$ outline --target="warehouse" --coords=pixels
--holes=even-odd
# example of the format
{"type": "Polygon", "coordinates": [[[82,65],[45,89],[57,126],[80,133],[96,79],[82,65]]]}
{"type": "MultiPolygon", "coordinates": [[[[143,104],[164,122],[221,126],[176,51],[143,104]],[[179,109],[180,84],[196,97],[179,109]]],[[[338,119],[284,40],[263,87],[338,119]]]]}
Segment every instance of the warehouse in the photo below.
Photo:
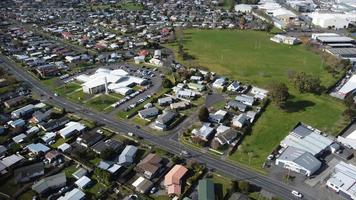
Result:
{"type": "Polygon", "coordinates": [[[281,141],[280,145],[285,148],[290,147],[294,147],[298,149],[302,149],[310,153],[314,156],[316,156],[320,155],[329,150],[331,150],[330,146],[333,144],[333,140],[322,135],[320,131],[312,128],[312,127],[299,123],[290,133],[289,135],[285,137],[285,139],[281,141]]]}
{"type": "Polygon", "coordinates": [[[276,160],[275,164],[282,167],[290,170],[295,172],[303,174],[307,176],[310,176],[316,172],[321,166],[321,162],[308,152],[305,151],[294,147],[287,147],[283,152],[276,160]]]}
{"type": "Polygon", "coordinates": [[[350,23],[352,23],[356,21],[356,16],[355,14],[339,13],[321,13],[315,12],[310,15],[310,16],[312,19],[312,23],[323,28],[328,28],[341,29],[346,28],[348,27],[350,23]]]}

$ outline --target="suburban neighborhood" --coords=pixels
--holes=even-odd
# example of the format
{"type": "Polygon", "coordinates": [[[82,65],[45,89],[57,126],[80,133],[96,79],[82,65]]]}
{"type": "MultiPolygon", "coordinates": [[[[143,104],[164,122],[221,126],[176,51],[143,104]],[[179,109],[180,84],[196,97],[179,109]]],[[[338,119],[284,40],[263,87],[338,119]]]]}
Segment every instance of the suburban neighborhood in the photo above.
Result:
{"type": "Polygon", "coordinates": [[[150,200],[208,200],[323,199],[356,199],[355,187],[356,181],[356,106],[356,3],[348,0],[327,1],[301,0],[219,0],[215,1],[187,0],[174,1],[126,0],[73,0],[63,1],[41,0],[5,0],[0,3],[0,199],[39,200],[43,199],[74,200],[95,199],[150,200]]]}

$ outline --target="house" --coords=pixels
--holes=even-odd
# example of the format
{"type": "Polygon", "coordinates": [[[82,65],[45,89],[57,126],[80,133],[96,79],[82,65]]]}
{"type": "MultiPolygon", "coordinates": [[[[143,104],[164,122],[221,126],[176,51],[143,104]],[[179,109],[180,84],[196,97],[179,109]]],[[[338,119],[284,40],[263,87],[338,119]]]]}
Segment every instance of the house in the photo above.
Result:
{"type": "Polygon", "coordinates": [[[68,144],[68,143],[64,143],[60,145],[56,148],[59,150],[64,153],[70,152],[72,148],[71,145],[68,144]]]}
{"type": "Polygon", "coordinates": [[[88,171],[87,170],[83,168],[80,168],[72,174],[73,177],[77,180],[78,180],[82,177],[87,175],[88,173],[88,171]]]}
{"type": "Polygon", "coordinates": [[[127,166],[134,162],[134,158],[135,156],[138,149],[138,148],[132,145],[127,145],[120,155],[119,156],[118,164],[122,165],[123,166],[127,166]]]}
{"type": "Polygon", "coordinates": [[[18,168],[14,170],[14,178],[16,183],[22,183],[27,182],[36,177],[44,175],[44,166],[43,162],[38,162],[40,163],[36,163],[18,168]]]}
{"type": "Polygon", "coordinates": [[[154,178],[160,170],[162,167],[162,158],[156,154],[150,153],[142,160],[137,164],[137,171],[138,171],[143,174],[143,176],[149,179],[154,178]]]}
{"type": "Polygon", "coordinates": [[[72,136],[74,134],[78,133],[82,133],[86,127],[82,124],[78,122],[70,121],[72,122],[68,122],[63,129],[59,130],[58,133],[62,138],[68,138],[72,136]]]}
{"type": "Polygon", "coordinates": [[[183,109],[189,108],[190,104],[189,102],[185,101],[181,101],[179,102],[178,102],[170,104],[171,111],[172,110],[185,110],[183,109]]]}
{"type": "Polygon", "coordinates": [[[201,180],[199,180],[198,189],[198,200],[215,200],[215,194],[214,181],[213,183],[212,179],[205,178],[201,180]]]}
{"type": "Polygon", "coordinates": [[[76,142],[82,146],[86,148],[89,148],[87,147],[91,146],[99,141],[103,138],[103,135],[100,134],[96,132],[91,132],[83,134],[76,139],[76,142]]]}
{"type": "Polygon", "coordinates": [[[56,119],[46,122],[39,123],[38,126],[39,127],[43,130],[48,132],[51,131],[55,130],[62,127],[67,123],[69,122],[69,119],[67,117],[63,117],[59,119],[56,119]]]}
{"type": "Polygon", "coordinates": [[[52,132],[49,132],[45,133],[45,135],[41,137],[42,141],[46,144],[48,145],[50,142],[54,141],[56,137],[56,133],[52,132]]]}
{"type": "Polygon", "coordinates": [[[11,121],[10,120],[7,124],[13,128],[15,129],[18,128],[22,127],[27,123],[22,119],[16,119],[18,120],[11,121]]]}
{"type": "Polygon", "coordinates": [[[5,107],[8,108],[12,108],[20,105],[27,101],[27,97],[25,96],[20,95],[22,96],[18,96],[14,98],[12,98],[10,99],[5,101],[4,104],[5,107]]]}
{"type": "Polygon", "coordinates": [[[32,118],[28,121],[31,123],[36,124],[41,122],[44,121],[48,120],[50,118],[52,111],[50,110],[48,110],[44,112],[40,111],[37,111],[33,113],[32,118]]]}
{"type": "Polygon", "coordinates": [[[229,129],[223,132],[219,132],[215,134],[214,140],[215,140],[222,146],[226,144],[231,145],[232,145],[241,134],[236,131],[232,129],[229,129]]]}
{"type": "Polygon", "coordinates": [[[65,194],[65,195],[58,198],[57,200],[81,200],[85,199],[85,193],[80,190],[76,188],[75,188],[70,191],[66,193],[65,194]]]}
{"type": "Polygon", "coordinates": [[[245,112],[248,106],[245,104],[239,101],[235,100],[231,100],[227,103],[226,108],[228,109],[233,108],[231,109],[242,111],[240,112],[245,112]]]}
{"type": "Polygon", "coordinates": [[[85,176],[83,176],[76,181],[75,182],[75,186],[76,184],[79,188],[83,190],[83,189],[87,188],[88,184],[89,186],[91,182],[91,179],[84,175],[85,176]]]}
{"type": "Polygon", "coordinates": [[[182,165],[175,165],[166,175],[164,179],[164,185],[166,188],[168,195],[176,196],[180,196],[182,191],[181,190],[182,185],[184,176],[188,171],[188,169],[182,165]]]}
{"type": "Polygon", "coordinates": [[[139,177],[139,178],[135,180],[132,184],[132,185],[135,189],[136,191],[141,193],[144,194],[146,193],[152,188],[153,184],[151,181],[143,177],[139,177]]]}
{"type": "Polygon", "coordinates": [[[249,111],[246,113],[247,117],[251,118],[250,119],[250,123],[253,123],[254,122],[257,115],[258,114],[254,111],[249,111]]]}
{"type": "Polygon", "coordinates": [[[209,121],[216,123],[220,123],[226,118],[227,114],[227,112],[223,110],[219,110],[217,111],[213,114],[209,114],[209,121]]]}
{"type": "Polygon", "coordinates": [[[44,178],[37,182],[32,185],[32,189],[38,193],[39,194],[43,194],[52,189],[55,189],[64,187],[66,185],[67,181],[66,177],[64,172],[44,178]]]}
{"type": "Polygon", "coordinates": [[[176,93],[177,97],[182,98],[188,99],[195,98],[201,95],[200,93],[192,90],[186,89],[180,89],[176,91],[176,93]]]}
{"type": "Polygon", "coordinates": [[[7,149],[4,145],[0,145],[0,157],[4,156],[6,154],[7,150],[7,149]]]}
{"type": "Polygon", "coordinates": [[[14,154],[9,156],[8,156],[1,159],[1,163],[7,167],[8,168],[18,163],[23,160],[24,160],[24,157],[20,155],[14,154]]]}
{"type": "Polygon", "coordinates": [[[263,99],[267,97],[268,93],[268,91],[267,90],[256,87],[252,87],[251,91],[250,92],[255,95],[254,98],[257,99],[263,100],[263,99]]]}
{"type": "Polygon", "coordinates": [[[92,146],[91,147],[94,152],[98,154],[100,154],[106,150],[109,149],[111,149],[116,152],[123,147],[123,144],[115,140],[109,139],[107,140],[102,140],[98,142],[92,146]]]}
{"type": "Polygon", "coordinates": [[[111,174],[117,174],[125,170],[125,169],[127,169],[122,166],[117,164],[114,164],[108,168],[107,171],[111,174]]]}
{"type": "Polygon", "coordinates": [[[253,106],[255,99],[254,101],[254,97],[247,95],[243,94],[241,95],[237,95],[235,99],[237,101],[249,106],[253,106]]]}
{"type": "Polygon", "coordinates": [[[235,81],[233,81],[227,88],[228,91],[233,91],[234,92],[238,91],[241,87],[239,82],[235,81]]]}
{"type": "Polygon", "coordinates": [[[155,49],[153,58],[157,59],[161,59],[161,54],[162,56],[161,50],[156,50],[155,49]]]}
{"type": "Polygon", "coordinates": [[[31,104],[27,105],[11,112],[12,119],[13,118],[19,118],[30,114],[35,111],[35,106],[31,104]]]}
{"type": "Polygon", "coordinates": [[[356,199],[355,186],[356,188],[356,166],[340,161],[340,162],[336,164],[329,179],[328,179],[326,184],[328,188],[332,189],[334,191],[347,199],[356,199]]]}
{"type": "Polygon", "coordinates": [[[53,150],[49,151],[49,152],[45,154],[45,159],[49,161],[49,163],[52,163],[58,159],[62,157],[62,154],[59,152],[55,150],[53,150]]]}
{"type": "Polygon", "coordinates": [[[202,81],[203,79],[203,77],[201,76],[196,76],[194,75],[190,77],[190,80],[193,81],[202,81]]]}
{"type": "Polygon", "coordinates": [[[12,138],[13,141],[18,144],[24,142],[27,137],[27,135],[26,135],[22,133],[12,138]]]}
{"type": "Polygon", "coordinates": [[[213,82],[212,87],[219,89],[223,89],[225,86],[227,82],[225,78],[223,77],[221,77],[217,79],[213,82]]]}
{"type": "Polygon", "coordinates": [[[138,115],[143,119],[148,119],[156,116],[160,113],[159,112],[158,108],[154,107],[152,107],[150,108],[144,109],[138,112],[138,115]]]}
{"type": "Polygon", "coordinates": [[[34,143],[27,145],[26,148],[27,149],[32,153],[36,155],[40,153],[41,152],[46,153],[51,150],[50,149],[50,148],[45,145],[41,143],[34,143]]]}
{"type": "Polygon", "coordinates": [[[174,121],[178,114],[176,112],[168,110],[169,111],[164,111],[163,114],[159,115],[156,120],[155,123],[155,128],[159,130],[165,130],[169,127],[170,123],[174,121]]]}
{"type": "Polygon", "coordinates": [[[211,127],[210,128],[210,124],[204,124],[199,130],[195,129],[192,130],[192,133],[194,137],[198,137],[203,140],[207,141],[212,135],[213,133],[214,135],[215,129],[211,127]]]}
{"type": "Polygon", "coordinates": [[[158,100],[158,104],[161,106],[166,106],[172,103],[173,101],[172,97],[162,97],[164,98],[159,98],[158,100]]]}
{"type": "Polygon", "coordinates": [[[321,162],[317,159],[310,153],[304,150],[293,147],[290,146],[285,149],[280,156],[276,159],[275,164],[282,167],[298,173],[305,174],[303,175],[309,176],[313,175],[316,171],[320,169],[321,165],[321,162]]]}
{"type": "Polygon", "coordinates": [[[299,44],[300,42],[298,38],[293,37],[284,35],[277,34],[270,38],[271,41],[278,43],[282,43],[286,44],[291,45],[299,44]]]}
{"type": "Polygon", "coordinates": [[[250,122],[250,118],[244,113],[239,114],[241,115],[235,116],[232,120],[233,127],[234,126],[239,128],[243,128],[242,127],[249,124],[250,122]]]}
{"type": "Polygon", "coordinates": [[[46,65],[37,66],[36,68],[36,72],[43,78],[44,78],[48,77],[53,76],[59,73],[60,71],[59,67],[53,64],[44,64],[46,65]]]}
{"type": "Polygon", "coordinates": [[[196,83],[188,83],[187,85],[189,89],[195,90],[201,92],[205,90],[205,85],[200,84],[196,83]]]}

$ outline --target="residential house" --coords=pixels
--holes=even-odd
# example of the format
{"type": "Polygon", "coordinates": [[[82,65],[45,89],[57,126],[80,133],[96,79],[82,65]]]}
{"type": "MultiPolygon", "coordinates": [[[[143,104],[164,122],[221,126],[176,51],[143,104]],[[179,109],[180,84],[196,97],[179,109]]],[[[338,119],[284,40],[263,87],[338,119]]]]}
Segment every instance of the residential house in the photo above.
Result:
{"type": "Polygon", "coordinates": [[[241,112],[245,112],[248,107],[247,105],[239,101],[235,100],[231,100],[227,103],[226,108],[228,109],[233,108],[231,109],[238,110],[241,112]]]}
{"type": "Polygon", "coordinates": [[[50,148],[45,145],[41,143],[34,143],[27,145],[26,148],[27,149],[32,153],[36,155],[40,153],[41,152],[46,153],[51,150],[50,149],[50,148]]]}
{"type": "Polygon", "coordinates": [[[171,111],[172,110],[183,110],[190,107],[191,104],[187,101],[181,101],[179,102],[178,102],[170,104],[171,111]]]}
{"type": "Polygon", "coordinates": [[[78,122],[70,121],[72,122],[68,122],[63,129],[59,130],[58,133],[62,138],[68,138],[72,136],[74,134],[78,133],[82,133],[86,127],[82,124],[78,122]]]}
{"type": "Polygon", "coordinates": [[[91,179],[84,175],[85,176],[83,176],[76,181],[75,182],[74,184],[78,186],[78,188],[82,189],[82,190],[87,188],[88,186],[89,184],[90,186],[91,180],[91,179]]]}
{"type": "Polygon", "coordinates": [[[135,180],[132,184],[132,185],[135,189],[136,191],[141,193],[144,194],[146,193],[152,188],[153,184],[151,181],[143,177],[139,177],[139,178],[135,180]]]}
{"type": "Polygon", "coordinates": [[[249,106],[253,106],[255,99],[254,101],[254,97],[247,95],[243,94],[241,95],[237,95],[235,99],[236,101],[240,102],[249,106]]]}
{"type": "Polygon", "coordinates": [[[193,137],[197,137],[205,141],[208,141],[211,136],[215,133],[215,129],[212,127],[210,127],[210,124],[204,124],[199,130],[195,129],[192,130],[193,137]]]}
{"type": "Polygon", "coordinates": [[[205,85],[200,84],[196,83],[188,83],[187,85],[189,89],[190,89],[201,92],[205,90],[205,85]]]}
{"type": "Polygon", "coordinates": [[[123,146],[123,144],[122,143],[115,140],[109,139],[107,140],[102,140],[98,142],[92,146],[91,147],[94,152],[98,154],[100,154],[106,150],[109,149],[111,149],[116,152],[120,150],[123,146]]]}
{"type": "Polygon", "coordinates": [[[66,177],[64,172],[44,178],[37,182],[32,185],[32,189],[38,193],[39,194],[43,194],[52,189],[55,189],[64,187],[66,185],[67,181],[66,177]]]}
{"type": "Polygon", "coordinates": [[[123,166],[127,166],[133,163],[134,159],[135,156],[138,149],[138,148],[132,145],[127,145],[120,155],[119,154],[118,164],[122,165],[123,166]]]}
{"type": "Polygon", "coordinates": [[[227,82],[226,79],[227,78],[221,77],[217,79],[213,82],[212,87],[219,89],[223,89],[225,86],[227,82]]]}
{"type": "Polygon", "coordinates": [[[49,152],[45,154],[45,159],[48,160],[49,163],[53,163],[54,162],[58,159],[62,157],[62,154],[56,150],[53,150],[49,151],[49,152]]]}
{"type": "Polygon", "coordinates": [[[47,132],[55,130],[62,127],[67,123],[69,122],[69,119],[66,117],[61,117],[63,118],[51,120],[47,122],[43,122],[38,124],[38,128],[39,127],[43,130],[47,132]]]}
{"type": "Polygon", "coordinates": [[[198,200],[215,200],[215,192],[214,181],[213,183],[212,179],[205,178],[201,180],[199,180],[198,189],[198,200]]]}
{"type": "Polygon", "coordinates": [[[20,95],[22,96],[18,96],[14,98],[9,99],[4,102],[4,106],[7,108],[13,108],[22,104],[27,101],[28,98],[25,96],[20,95]]]}
{"type": "Polygon", "coordinates": [[[182,165],[175,165],[166,175],[164,179],[164,185],[166,188],[168,195],[173,196],[180,196],[182,192],[181,190],[182,188],[183,179],[186,174],[188,171],[188,169],[182,165]]]}
{"type": "Polygon", "coordinates": [[[22,127],[27,123],[22,119],[17,119],[13,121],[9,121],[7,124],[13,128],[15,129],[18,128],[22,127]]]}
{"type": "Polygon", "coordinates": [[[170,105],[173,101],[172,97],[162,97],[164,98],[159,98],[158,100],[158,104],[161,106],[165,106],[170,105]]]}
{"type": "Polygon", "coordinates": [[[137,164],[137,171],[138,171],[143,174],[143,176],[149,179],[151,179],[155,177],[163,166],[162,163],[162,158],[156,154],[150,153],[142,160],[137,164]]]}
{"type": "Polygon", "coordinates": [[[67,143],[64,143],[60,145],[56,148],[59,150],[64,153],[70,152],[72,149],[71,145],[67,143]]]}
{"type": "Polygon", "coordinates": [[[24,157],[20,155],[14,154],[9,156],[8,156],[1,159],[1,163],[7,167],[8,168],[18,163],[23,160],[24,160],[24,157]]]}
{"type": "Polygon", "coordinates": [[[87,175],[88,173],[89,172],[85,169],[81,167],[82,168],[80,168],[72,174],[73,177],[77,180],[78,180],[82,177],[87,175]]]}
{"type": "Polygon", "coordinates": [[[12,138],[12,139],[16,144],[23,143],[27,137],[27,135],[22,133],[18,135],[12,138]]]}
{"type": "Polygon", "coordinates": [[[0,157],[4,156],[6,154],[7,150],[7,149],[4,145],[0,145],[0,157]]]}
{"type": "Polygon", "coordinates": [[[16,183],[22,183],[27,182],[36,177],[44,175],[44,166],[43,162],[38,162],[40,163],[36,163],[18,168],[14,170],[14,178],[16,183]]]}
{"type": "Polygon", "coordinates": [[[52,132],[49,132],[45,133],[45,135],[41,137],[42,141],[46,144],[48,145],[50,142],[55,141],[56,135],[56,133],[52,132]]]}
{"type": "Polygon", "coordinates": [[[234,126],[240,128],[244,127],[244,126],[249,124],[250,122],[250,117],[249,117],[244,113],[239,114],[241,115],[235,116],[234,117],[232,120],[233,127],[234,126]]]}
{"type": "Polygon", "coordinates": [[[255,95],[255,97],[254,95],[255,99],[259,99],[261,100],[267,97],[268,93],[268,91],[267,90],[256,87],[252,87],[251,91],[250,92],[255,95]]]}
{"type": "Polygon", "coordinates": [[[30,104],[28,105],[27,105],[16,110],[11,112],[12,119],[13,118],[19,118],[30,114],[35,111],[35,106],[31,104],[30,104]]]}
{"type": "Polygon", "coordinates": [[[150,107],[152,108],[149,108],[139,111],[138,114],[142,119],[148,119],[156,116],[160,113],[159,112],[158,108],[154,107],[150,107]]]}
{"type": "Polygon", "coordinates": [[[76,139],[76,142],[82,146],[86,148],[90,147],[91,146],[99,141],[103,138],[103,135],[100,134],[96,132],[91,132],[83,134],[76,139]]]}
{"type": "Polygon", "coordinates": [[[156,120],[155,123],[155,128],[159,130],[165,130],[169,127],[170,123],[174,121],[178,114],[176,112],[172,111],[168,110],[170,111],[164,111],[163,114],[159,115],[156,120]]]}
{"type": "Polygon", "coordinates": [[[50,119],[52,111],[50,110],[48,110],[44,112],[40,111],[37,111],[33,113],[32,117],[29,122],[34,124],[38,124],[39,123],[47,120],[50,119]]]}
{"type": "Polygon", "coordinates": [[[219,110],[217,111],[213,114],[209,114],[209,121],[216,123],[220,123],[226,118],[227,114],[227,112],[223,110],[219,110]]]}
{"type": "Polygon", "coordinates": [[[85,193],[79,189],[75,188],[70,191],[66,193],[65,194],[65,195],[58,198],[57,200],[81,200],[85,199],[85,193]]]}
{"type": "Polygon", "coordinates": [[[238,91],[241,87],[239,82],[235,81],[233,81],[227,88],[228,91],[234,91],[234,92],[238,91]]]}

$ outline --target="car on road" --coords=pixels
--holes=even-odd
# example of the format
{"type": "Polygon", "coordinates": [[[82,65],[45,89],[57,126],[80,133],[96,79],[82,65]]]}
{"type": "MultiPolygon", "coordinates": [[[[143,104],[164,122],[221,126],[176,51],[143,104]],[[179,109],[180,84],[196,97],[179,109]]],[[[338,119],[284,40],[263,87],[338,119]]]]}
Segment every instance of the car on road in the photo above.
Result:
{"type": "Polygon", "coordinates": [[[299,198],[302,198],[303,197],[302,193],[299,192],[295,190],[294,189],[291,193],[295,196],[299,198]]]}

